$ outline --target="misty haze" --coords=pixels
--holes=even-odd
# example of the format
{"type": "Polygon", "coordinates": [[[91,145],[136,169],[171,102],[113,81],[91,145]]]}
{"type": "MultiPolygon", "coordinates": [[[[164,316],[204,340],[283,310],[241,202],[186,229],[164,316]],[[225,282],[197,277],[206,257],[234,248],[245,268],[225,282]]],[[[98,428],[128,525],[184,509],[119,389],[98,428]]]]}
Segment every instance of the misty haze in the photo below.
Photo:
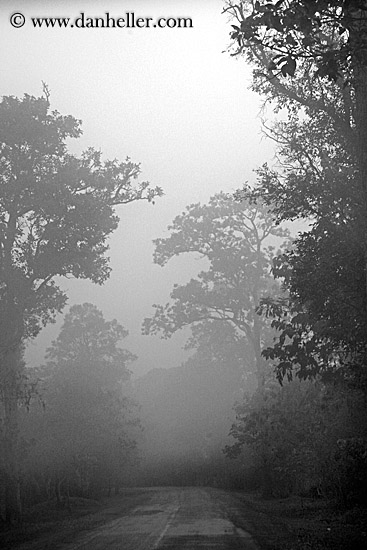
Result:
{"type": "Polygon", "coordinates": [[[112,0],[49,1],[3,0],[0,9],[2,68],[0,72],[0,548],[24,550],[140,550],[239,549],[250,550],[365,549],[367,536],[367,0],[310,1],[190,0],[119,2],[112,0]]]}

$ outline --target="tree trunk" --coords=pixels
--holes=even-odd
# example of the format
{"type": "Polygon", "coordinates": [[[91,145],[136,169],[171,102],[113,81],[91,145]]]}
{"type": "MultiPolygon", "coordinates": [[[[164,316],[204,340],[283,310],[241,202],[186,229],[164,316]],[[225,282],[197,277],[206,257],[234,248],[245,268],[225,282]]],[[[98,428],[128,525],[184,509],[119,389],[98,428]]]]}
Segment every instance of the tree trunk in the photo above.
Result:
{"type": "Polygon", "coordinates": [[[5,522],[12,523],[19,520],[21,516],[20,481],[18,462],[18,382],[17,378],[19,361],[19,350],[4,352],[2,370],[4,377],[2,390],[4,403],[4,458],[5,488],[5,522]]]}
{"type": "Polygon", "coordinates": [[[262,355],[261,326],[261,319],[255,312],[254,315],[253,338],[253,346],[255,358],[256,368],[257,386],[257,390],[262,396],[265,386],[266,362],[262,355]]]}

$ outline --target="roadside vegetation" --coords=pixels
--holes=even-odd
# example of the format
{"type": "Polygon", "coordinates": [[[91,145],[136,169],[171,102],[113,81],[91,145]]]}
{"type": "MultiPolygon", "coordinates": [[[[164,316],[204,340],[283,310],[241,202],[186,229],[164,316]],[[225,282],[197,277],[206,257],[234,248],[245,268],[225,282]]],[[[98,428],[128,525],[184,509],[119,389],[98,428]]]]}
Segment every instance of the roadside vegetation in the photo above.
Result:
{"type": "Polygon", "coordinates": [[[232,490],[243,507],[243,517],[235,518],[239,525],[250,523],[262,548],[291,550],[363,548],[366,543],[367,461],[367,54],[367,5],[361,0],[251,2],[226,2],[224,12],[231,26],[231,54],[253,66],[252,87],[279,118],[263,125],[266,133],[277,145],[277,158],[256,169],[255,178],[232,196],[219,191],[206,204],[192,203],[168,226],[168,236],[155,239],[154,262],[163,268],[177,256],[198,259],[201,271],[187,283],[174,285],[167,304],[155,304],[152,315],[143,321],[142,334],[167,338],[184,328],[192,330],[185,346],[193,352],[186,364],[164,371],[156,369],[132,384],[128,367],[135,357],[120,345],[128,333],[117,320],[107,321],[94,304],[73,304],[66,315],[59,335],[49,349],[43,366],[29,370],[23,360],[24,346],[65,307],[66,295],[57,284],[60,277],[74,276],[102,284],[109,276],[106,239],[119,224],[115,207],[136,200],[152,200],[163,192],[145,182],[133,185],[141,169],[130,161],[102,161],[101,154],[89,148],[79,159],[67,153],[65,139],[80,136],[80,122],[51,110],[47,86],[42,97],[4,98],[0,104],[0,354],[1,448],[0,453],[1,513],[6,540],[16,544],[8,525],[23,523],[19,533],[37,534],[31,525],[36,512],[43,529],[64,517],[97,522],[96,499],[105,499],[126,486],[197,485],[232,490]]]}

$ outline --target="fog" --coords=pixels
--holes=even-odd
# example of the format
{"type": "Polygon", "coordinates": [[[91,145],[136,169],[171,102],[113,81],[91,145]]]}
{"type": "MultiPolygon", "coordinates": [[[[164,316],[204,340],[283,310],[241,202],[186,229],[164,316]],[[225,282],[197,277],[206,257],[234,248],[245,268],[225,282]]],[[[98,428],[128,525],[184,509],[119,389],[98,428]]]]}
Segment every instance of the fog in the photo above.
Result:
{"type": "MultiPolygon", "coordinates": [[[[14,10],[13,3],[1,2],[1,50],[12,53],[2,59],[0,86],[2,95],[42,94],[42,80],[47,83],[51,91],[51,106],[63,114],[71,114],[83,121],[83,137],[70,143],[70,151],[78,153],[90,146],[101,149],[105,158],[131,159],[141,163],[142,178],[162,187],[165,195],[153,205],[138,203],[119,208],[120,224],[110,241],[111,277],[102,288],[87,282],[69,280],[61,284],[68,290],[69,304],[91,301],[101,308],[107,318],[117,318],[129,331],[128,348],[139,356],[132,369],[137,376],[152,368],[177,366],[187,355],[181,349],[187,335],[177,334],[168,341],[140,335],[142,319],[151,313],[151,304],[167,302],[172,284],[185,282],[200,269],[198,261],[178,258],[163,269],[152,263],[153,239],[166,235],[166,227],[189,203],[206,201],[219,190],[231,192],[242,186],[243,182],[254,180],[253,169],[272,156],[272,144],[262,138],[260,119],[260,98],[249,90],[251,68],[224,53],[229,41],[227,18],[221,14],[222,2],[166,1],[146,2],[133,2],[135,11],[152,16],[187,16],[193,19],[193,29],[33,29],[29,23],[20,29],[10,27],[8,17],[14,10]]],[[[17,7],[26,17],[56,15],[75,17],[82,11],[92,16],[102,15],[106,12],[117,15],[129,8],[116,1],[102,2],[18,2],[17,7]]],[[[48,327],[27,348],[27,359],[32,366],[42,362],[44,350],[56,335],[62,318],[57,325],[48,327]]]]}
{"type": "Polygon", "coordinates": [[[366,206],[367,78],[367,11],[360,2],[344,2],[148,0],[58,1],[3,0],[0,7],[0,531],[0,547],[74,547],[143,549],[201,547],[336,548],[364,548],[367,486],[366,368],[367,354],[367,284],[366,206]]]}
{"type": "MultiPolygon", "coordinates": [[[[118,16],[122,10],[121,2],[107,0],[107,4],[102,2],[18,2],[16,8],[28,20],[23,28],[13,28],[7,19],[14,10],[13,3],[1,3],[0,48],[12,54],[3,57],[0,78],[0,89],[3,96],[41,95],[43,81],[49,86],[51,108],[82,120],[83,135],[77,140],[67,140],[70,152],[78,155],[91,146],[103,152],[103,159],[130,159],[141,164],[141,179],[162,187],[164,194],[151,204],[141,201],[117,207],[120,224],[109,240],[111,275],[102,286],[73,278],[55,280],[67,292],[68,304],[55,323],[47,325],[37,337],[27,342],[25,358],[27,368],[40,367],[45,361],[44,352],[58,336],[66,315],[75,304],[93,303],[107,321],[114,319],[130,332],[121,344],[137,357],[128,366],[134,377],[125,387],[127,400],[134,398],[137,405],[131,405],[132,416],[138,418],[143,431],[132,428],[132,438],[137,444],[140,469],[129,469],[129,463],[121,470],[124,482],[148,483],[163,482],[162,473],[168,466],[183,465],[181,478],[171,474],[170,483],[195,483],[200,481],[199,469],[215,460],[210,477],[214,483],[222,447],[229,442],[228,433],[235,417],[233,406],[242,395],[244,357],[206,366],[205,360],[184,364],[196,351],[183,348],[191,332],[189,328],[178,331],[168,339],[142,335],[142,321],[154,313],[153,304],[166,304],[174,284],[183,285],[208,266],[208,259],[199,254],[187,254],[171,259],[164,268],[153,263],[154,239],[171,235],[166,227],[192,203],[204,204],[219,191],[232,193],[246,181],[254,181],[253,169],[273,155],[273,145],[262,138],[260,117],[261,101],[249,90],[251,70],[225,52],[229,39],[227,17],[221,14],[222,2],[139,1],[129,8],[147,16],[183,16],[192,18],[193,29],[34,29],[28,18],[41,15],[76,17],[82,11],[93,17],[108,13],[118,16]]],[[[22,428],[39,442],[27,463],[28,472],[38,471],[37,462],[47,472],[50,461],[62,469],[69,463],[68,447],[76,456],[83,455],[83,445],[89,446],[95,437],[98,443],[98,410],[83,389],[99,383],[91,365],[87,382],[80,371],[51,374],[49,364],[41,378],[47,382],[39,390],[46,405],[46,415],[40,414],[37,398],[33,402],[31,416],[24,416],[22,428]],[[90,408],[91,432],[87,426],[81,438],[77,416],[81,403],[90,408]],[[57,400],[58,387],[64,387],[66,402],[57,400]],[[48,432],[48,422],[59,424],[63,417],[60,427],[48,432]],[[82,392],[76,401],[71,395],[76,387],[82,392]],[[64,430],[67,425],[68,442],[66,447],[64,430]],[[60,416],[61,406],[70,411],[60,416]]]]}

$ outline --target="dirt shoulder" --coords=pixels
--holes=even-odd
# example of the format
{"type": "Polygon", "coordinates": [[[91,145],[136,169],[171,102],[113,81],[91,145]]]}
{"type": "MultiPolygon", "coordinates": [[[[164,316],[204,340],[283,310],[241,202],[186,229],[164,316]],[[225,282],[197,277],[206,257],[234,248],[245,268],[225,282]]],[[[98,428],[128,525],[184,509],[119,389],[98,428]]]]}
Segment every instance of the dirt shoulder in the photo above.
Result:
{"type": "Polygon", "coordinates": [[[367,546],[367,509],[357,508],[343,512],[337,510],[331,501],[295,497],[284,499],[266,500],[257,495],[236,492],[232,494],[239,504],[240,514],[234,512],[233,522],[240,527],[250,532],[262,550],[364,550],[367,546]]]}

